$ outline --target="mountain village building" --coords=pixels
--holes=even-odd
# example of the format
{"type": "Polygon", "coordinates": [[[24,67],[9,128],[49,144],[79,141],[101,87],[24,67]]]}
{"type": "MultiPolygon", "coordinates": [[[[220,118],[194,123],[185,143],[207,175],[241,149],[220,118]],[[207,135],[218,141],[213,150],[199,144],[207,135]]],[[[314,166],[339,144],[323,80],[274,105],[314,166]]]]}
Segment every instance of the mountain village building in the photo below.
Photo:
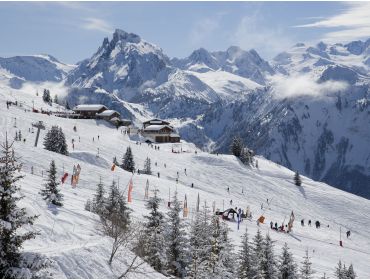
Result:
{"type": "Polygon", "coordinates": [[[99,104],[85,104],[81,105],[78,105],[73,108],[73,111],[81,116],[81,118],[96,118],[96,115],[99,114],[108,109],[106,106],[99,104]]]}
{"type": "Polygon", "coordinates": [[[169,124],[171,123],[158,119],[153,119],[147,121],[143,123],[143,126],[142,135],[148,139],[154,142],[161,143],[176,143],[180,142],[180,137],[176,132],[174,128],[169,124]]]}

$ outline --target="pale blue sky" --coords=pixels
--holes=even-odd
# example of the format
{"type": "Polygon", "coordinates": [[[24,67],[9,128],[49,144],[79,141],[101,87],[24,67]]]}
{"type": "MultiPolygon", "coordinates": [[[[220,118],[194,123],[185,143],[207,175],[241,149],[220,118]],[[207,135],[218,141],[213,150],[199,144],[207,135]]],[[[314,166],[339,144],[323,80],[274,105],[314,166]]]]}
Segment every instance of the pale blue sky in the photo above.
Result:
{"type": "Polygon", "coordinates": [[[264,58],[269,59],[279,52],[298,42],[316,43],[321,40],[335,42],[342,42],[370,37],[370,3],[328,2],[0,2],[0,57],[19,55],[46,53],[54,56],[64,62],[73,63],[91,56],[102,42],[105,36],[111,38],[113,30],[117,28],[138,34],[144,39],[161,47],[169,57],[186,57],[196,48],[203,47],[211,51],[224,50],[231,45],[237,45],[244,49],[255,48],[264,58]]]}

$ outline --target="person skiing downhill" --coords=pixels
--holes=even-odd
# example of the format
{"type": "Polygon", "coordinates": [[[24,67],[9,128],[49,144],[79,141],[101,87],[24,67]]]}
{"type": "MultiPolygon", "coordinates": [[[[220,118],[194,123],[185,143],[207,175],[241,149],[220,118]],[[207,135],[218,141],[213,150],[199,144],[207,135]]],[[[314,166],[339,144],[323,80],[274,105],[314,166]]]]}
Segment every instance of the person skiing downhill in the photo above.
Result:
{"type": "Polygon", "coordinates": [[[304,219],[302,219],[301,222],[301,226],[304,226],[304,219]]]}
{"type": "Polygon", "coordinates": [[[351,234],[350,230],[349,229],[346,233],[347,238],[349,238],[349,237],[351,234]]]}
{"type": "Polygon", "coordinates": [[[308,221],[308,226],[311,226],[311,220],[308,221]]]}

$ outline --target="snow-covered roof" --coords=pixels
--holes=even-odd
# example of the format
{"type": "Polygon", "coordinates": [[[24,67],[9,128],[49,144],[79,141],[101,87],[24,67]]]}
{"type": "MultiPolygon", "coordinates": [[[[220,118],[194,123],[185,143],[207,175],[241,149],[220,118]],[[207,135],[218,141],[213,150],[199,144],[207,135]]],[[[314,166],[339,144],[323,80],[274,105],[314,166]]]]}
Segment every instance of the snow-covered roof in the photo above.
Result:
{"type": "Polygon", "coordinates": [[[168,123],[169,125],[169,122],[159,119],[153,119],[143,122],[146,123],[155,124],[168,123]]]}
{"type": "Polygon", "coordinates": [[[175,133],[171,133],[170,136],[171,137],[181,137],[179,135],[175,133]]]}
{"type": "Polygon", "coordinates": [[[172,130],[173,130],[172,127],[171,127],[167,125],[151,125],[147,126],[144,130],[145,131],[158,131],[166,127],[172,130]]]}
{"type": "Polygon", "coordinates": [[[110,121],[116,122],[121,121],[120,118],[116,117],[112,118],[110,121]]]}
{"type": "Polygon", "coordinates": [[[97,114],[99,116],[103,117],[107,117],[111,116],[115,113],[116,113],[120,114],[116,111],[114,110],[106,110],[101,113],[97,114]]]}
{"type": "Polygon", "coordinates": [[[83,105],[78,105],[73,108],[74,111],[78,110],[79,111],[97,111],[103,108],[106,108],[106,106],[99,104],[81,104],[83,105]]]}

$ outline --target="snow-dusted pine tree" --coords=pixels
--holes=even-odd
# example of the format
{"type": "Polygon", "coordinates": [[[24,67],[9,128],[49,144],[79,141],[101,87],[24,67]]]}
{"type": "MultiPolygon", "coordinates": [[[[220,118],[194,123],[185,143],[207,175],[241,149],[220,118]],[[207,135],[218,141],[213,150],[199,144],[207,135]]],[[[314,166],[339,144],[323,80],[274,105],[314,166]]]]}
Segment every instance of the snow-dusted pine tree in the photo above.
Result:
{"type": "Polygon", "coordinates": [[[283,247],[281,257],[280,255],[279,272],[279,278],[284,279],[294,279],[298,277],[297,272],[297,266],[294,261],[292,254],[289,252],[289,248],[286,242],[283,247]]]}
{"type": "Polygon", "coordinates": [[[263,275],[265,279],[273,279],[277,277],[277,265],[276,260],[273,249],[273,242],[270,237],[269,234],[267,234],[263,243],[263,259],[262,263],[263,275]]]}
{"type": "Polygon", "coordinates": [[[50,91],[48,89],[44,89],[43,93],[43,97],[42,97],[44,102],[50,104],[51,104],[52,100],[51,98],[50,91]]]}
{"type": "Polygon", "coordinates": [[[346,272],[343,266],[342,267],[342,263],[340,259],[339,261],[336,268],[335,273],[335,277],[339,279],[344,279],[346,275],[345,276],[346,272]]]}
{"type": "Polygon", "coordinates": [[[301,186],[302,182],[299,174],[297,170],[294,176],[294,182],[296,186],[301,186]]]}
{"type": "Polygon", "coordinates": [[[233,139],[230,147],[231,151],[232,154],[237,157],[240,157],[243,149],[243,145],[242,140],[239,136],[235,136],[233,139]]]}
{"type": "Polygon", "coordinates": [[[100,180],[97,186],[96,193],[94,196],[93,200],[92,207],[93,212],[98,214],[102,216],[105,210],[105,196],[104,198],[105,193],[104,186],[102,182],[101,177],[100,180]]]}
{"type": "Polygon", "coordinates": [[[356,274],[353,268],[353,265],[351,264],[346,272],[346,275],[347,279],[355,279],[357,275],[356,274]]]}
{"type": "Polygon", "coordinates": [[[152,173],[151,168],[151,161],[149,157],[147,157],[144,163],[144,170],[145,174],[149,174],[150,175],[152,173]]]}
{"type": "Polygon", "coordinates": [[[177,192],[175,192],[171,205],[169,212],[167,214],[168,216],[165,229],[167,261],[167,269],[168,273],[178,278],[185,278],[187,274],[187,268],[189,261],[189,254],[188,249],[189,245],[188,240],[186,235],[185,226],[183,222],[180,217],[181,207],[180,202],[177,197],[177,192]]]}
{"type": "Polygon", "coordinates": [[[35,238],[36,233],[23,228],[27,225],[32,225],[37,216],[26,216],[26,208],[20,208],[16,205],[23,197],[19,195],[20,188],[16,183],[23,177],[15,174],[20,168],[11,145],[6,138],[5,143],[1,144],[0,165],[0,278],[30,278],[34,276],[33,266],[21,251],[24,242],[31,239],[35,238]],[[19,233],[21,228],[25,229],[19,233]]]}
{"type": "Polygon", "coordinates": [[[253,262],[252,250],[251,246],[249,242],[248,234],[248,230],[246,226],[246,230],[242,238],[242,244],[238,259],[239,260],[238,267],[238,278],[242,278],[240,279],[246,278],[250,279],[254,277],[255,273],[255,268],[253,262]]]}
{"type": "Polygon", "coordinates": [[[53,102],[56,104],[58,104],[58,95],[55,95],[54,98],[53,102]]]}
{"type": "Polygon", "coordinates": [[[113,181],[109,191],[108,198],[106,199],[104,215],[103,216],[104,219],[115,223],[119,227],[124,229],[128,227],[130,223],[130,213],[132,212],[127,205],[125,197],[120,193],[115,181],[113,181]]]}
{"type": "Polygon", "coordinates": [[[210,226],[209,219],[210,221],[209,209],[204,205],[200,212],[196,212],[195,216],[191,223],[190,234],[190,262],[188,272],[188,277],[195,279],[203,278],[207,278],[207,273],[205,265],[205,261],[210,254],[210,248],[211,250],[209,233],[210,231],[210,226]]]}
{"type": "Polygon", "coordinates": [[[57,126],[52,126],[50,130],[47,133],[44,139],[44,148],[47,150],[59,153],[64,155],[68,155],[68,148],[66,142],[65,136],[62,130],[62,129],[57,126]]]}
{"type": "Polygon", "coordinates": [[[121,167],[125,170],[130,172],[134,172],[135,168],[135,165],[131,148],[129,147],[128,146],[125,155],[124,153],[122,165],[121,167]]]}
{"type": "Polygon", "coordinates": [[[305,255],[303,259],[301,268],[300,269],[300,277],[303,279],[310,279],[312,275],[314,272],[312,269],[312,262],[310,261],[311,257],[310,259],[308,252],[308,248],[305,253],[305,255]]]}
{"type": "Polygon", "coordinates": [[[209,257],[206,261],[206,265],[208,273],[207,278],[234,278],[234,274],[235,258],[233,251],[233,247],[228,236],[229,230],[228,226],[224,222],[220,223],[219,216],[213,215],[211,223],[211,249],[209,257]]]}
{"type": "Polygon", "coordinates": [[[56,174],[57,174],[55,162],[53,159],[50,164],[50,167],[48,171],[47,170],[48,176],[44,185],[44,189],[41,190],[40,194],[42,195],[43,199],[47,201],[47,202],[57,206],[63,206],[62,202],[61,201],[63,200],[63,196],[58,189],[59,184],[57,180],[56,174]]]}
{"type": "Polygon", "coordinates": [[[165,250],[164,227],[164,217],[163,213],[159,211],[159,207],[161,200],[158,196],[158,189],[154,189],[154,194],[146,203],[146,208],[151,211],[148,216],[144,216],[145,220],[145,237],[146,235],[144,250],[144,258],[153,268],[159,272],[164,272],[167,265],[166,254],[165,250]]]}
{"type": "Polygon", "coordinates": [[[253,239],[253,263],[255,270],[255,277],[253,278],[257,278],[259,279],[263,278],[264,274],[263,261],[264,263],[264,240],[259,229],[258,230],[256,234],[253,239]]]}

